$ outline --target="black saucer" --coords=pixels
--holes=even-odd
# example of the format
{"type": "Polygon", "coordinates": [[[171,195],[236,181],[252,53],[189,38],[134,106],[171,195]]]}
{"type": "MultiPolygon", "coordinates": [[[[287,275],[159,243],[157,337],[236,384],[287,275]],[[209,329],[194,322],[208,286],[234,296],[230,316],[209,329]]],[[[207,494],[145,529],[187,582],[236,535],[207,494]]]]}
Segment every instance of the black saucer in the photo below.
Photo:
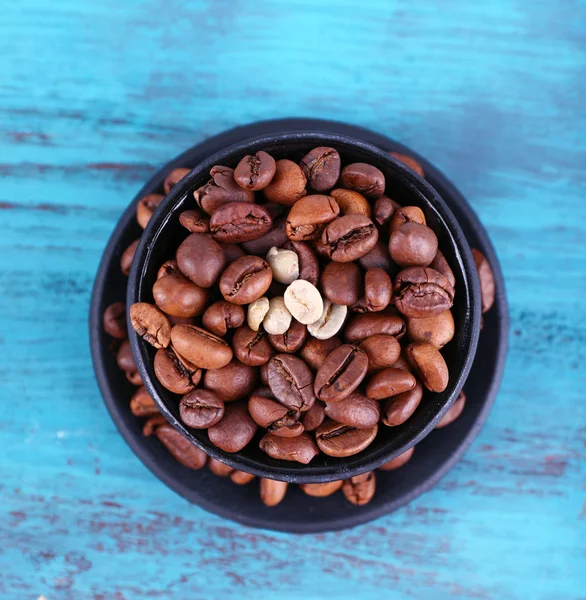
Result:
{"type": "Polygon", "coordinates": [[[508,314],[502,273],[488,236],[475,214],[462,196],[440,172],[414,152],[386,137],[364,129],[340,123],[308,119],[288,119],[257,123],[233,129],[198,144],[166,165],[146,184],[123,214],[107,245],[95,280],[90,311],[90,335],[92,356],[97,379],[107,407],[118,429],[132,449],[148,468],[167,485],[193,503],[219,515],[246,525],[291,532],[321,532],[354,526],[395,510],[430,488],[456,463],[476,436],[487,417],[500,385],[507,348],[508,314]],[[464,412],[454,423],[440,430],[435,430],[417,446],[411,462],[393,472],[377,472],[377,492],[370,504],[360,508],[349,504],[340,492],[326,498],[310,498],[291,485],[284,501],[276,507],[267,508],[260,501],[257,481],[240,487],[229,479],[217,477],[207,470],[194,471],[181,467],[155,437],[145,438],[142,434],[142,421],[131,415],[128,404],[134,389],[117,367],[110,338],[103,332],[101,322],[104,308],[112,302],[125,300],[127,279],[120,272],[119,259],[122,251],[142,233],[135,220],[135,206],[138,199],[149,193],[160,192],[165,175],[173,168],[190,167],[222,148],[253,136],[283,131],[309,129],[326,131],[355,137],[379,146],[385,150],[400,152],[416,158],[423,166],[426,178],[451,208],[471,245],[480,249],[488,259],[494,271],[497,294],[495,305],[485,317],[474,365],[464,388],[468,399],[464,412]]]}

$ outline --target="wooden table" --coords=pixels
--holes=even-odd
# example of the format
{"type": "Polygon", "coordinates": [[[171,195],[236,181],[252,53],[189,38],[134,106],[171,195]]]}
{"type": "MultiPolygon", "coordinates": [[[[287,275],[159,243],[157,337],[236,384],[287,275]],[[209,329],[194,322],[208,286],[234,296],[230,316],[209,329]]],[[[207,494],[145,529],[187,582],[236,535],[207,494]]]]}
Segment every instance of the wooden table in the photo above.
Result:
{"type": "Polygon", "coordinates": [[[24,0],[3,3],[0,21],[0,395],[0,599],[11,599],[252,598],[430,598],[550,600],[586,598],[586,349],[586,5],[583,0],[502,0],[404,3],[396,0],[168,1],[98,2],[24,0]],[[102,249],[121,211],[145,179],[170,157],[207,136],[246,121],[287,116],[328,117],[376,129],[412,146],[444,170],[470,200],[492,236],[506,275],[512,320],[511,349],[502,390],[489,422],[462,462],[432,491],[394,514],[350,531],[302,537],[248,529],[208,514],[177,497],[150,474],[121,440],[101,401],[89,358],[87,320],[90,290],[102,249]]]}

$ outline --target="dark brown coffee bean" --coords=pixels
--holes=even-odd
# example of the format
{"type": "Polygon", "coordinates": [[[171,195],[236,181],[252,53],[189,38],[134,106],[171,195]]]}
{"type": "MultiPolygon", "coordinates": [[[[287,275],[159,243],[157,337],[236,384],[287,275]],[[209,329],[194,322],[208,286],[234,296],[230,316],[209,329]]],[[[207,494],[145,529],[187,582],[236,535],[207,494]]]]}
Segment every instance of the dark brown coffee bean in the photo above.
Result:
{"type": "Polygon", "coordinates": [[[233,359],[228,365],[218,369],[210,369],[206,371],[203,380],[203,384],[205,388],[213,391],[223,398],[224,401],[230,402],[245,398],[252,392],[256,385],[257,381],[257,368],[241,363],[238,359],[233,359]]]}
{"type": "Polygon", "coordinates": [[[182,275],[178,267],[177,261],[174,259],[166,261],[162,264],[157,273],[157,279],[161,279],[163,277],[173,275],[182,275]]]}
{"type": "Polygon", "coordinates": [[[332,482],[308,484],[301,484],[299,486],[304,493],[312,497],[327,497],[335,493],[341,488],[343,484],[343,480],[332,481],[332,482]]]}
{"type": "Polygon", "coordinates": [[[336,183],[340,174],[341,159],[339,154],[334,148],[324,147],[317,147],[304,156],[300,163],[300,166],[305,176],[310,187],[317,192],[323,192],[332,188],[336,183]]]}
{"type": "Polygon", "coordinates": [[[276,171],[276,164],[274,158],[264,151],[260,151],[253,155],[246,155],[238,164],[234,172],[234,177],[237,184],[245,190],[259,191],[271,183],[276,171]]]}
{"type": "Polygon", "coordinates": [[[129,275],[132,264],[133,259],[140,239],[137,239],[128,246],[124,251],[121,256],[120,263],[121,270],[124,275],[127,276],[129,275]]]}
{"type": "Polygon", "coordinates": [[[207,288],[213,286],[218,279],[227,262],[222,248],[217,242],[207,235],[195,234],[190,234],[179,247],[177,251],[176,257],[179,268],[184,275],[201,287],[207,288]]]}
{"type": "Polygon", "coordinates": [[[169,315],[167,315],[172,327],[178,324],[187,325],[196,325],[198,324],[198,320],[199,319],[190,317],[191,318],[176,317],[169,315]]]}
{"type": "Polygon", "coordinates": [[[374,205],[373,216],[373,220],[381,227],[387,226],[390,222],[395,212],[398,207],[397,203],[386,196],[383,195],[377,199],[374,205]]]}
{"type": "Polygon", "coordinates": [[[426,225],[426,219],[424,213],[419,207],[413,206],[406,206],[396,209],[390,223],[389,234],[391,234],[399,229],[404,225],[408,223],[413,223],[426,225]]]}
{"type": "Polygon", "coordinates": [[[247,365],[254,366],[261,366],[268,362],[275,353],[275,351],[269,342],[266,332],[260,330],[256,332],[251,329],[246,325],[243,325],[236,330],[232,341],[232,345],[236,358],[241,362],[247,365]]]}
{"type": "Polygon", "coordinates": [[[368,359],[366,354],[356,346],[348,344],[341,346],[330,353],[316,374],[314,386],[315,395],[320,399],[326,402],[334,402],[342,400],[351,394],[360,384],[365,377],[368,365],[368,359]]]}
{"type": "Polygon", "coordinates": [[[287,490],[288,484],[287,482],[272,480],[264,478],[260,478],[260,494],[261,500],[266,506],[271,507],[278,505],[284,498],[287,490]]]}
{"type": "Polygon", "coordinates": [[[333,337],[323,340],[319,340],[310,336],[300,351],[300,356],[315,372],[319,369],[325,361],[327,357],[332,351],[341,346],[341,340],[337,337],[333,337]]]}
{"type": "Polygon", "coordinates": [[[408,362],[416,372],[425,387],[432,392],[443,392],[447,387],[449,380],[449,375],[448,368],[443,357],[437,348],[428,343],[422,342],[418,342],[408,345],[405,351],[408,362]]]}
{"type": "Polygon", "coordinates": [[[274,395],[284,406],[302,412],[308,410],[315,401],[313,386],[314,376],[310,369],[300,358],[287,354],[279,354],[270,359],[268,370],[268,378],[269,386],[274,395]]]}
{"type": "Polygon", "coordinates": [[[411,318],[407,320],[407,332],[411,341],[416,342],[428,342],[438,348],[442,348],[446,344],[454,337],[455,327],[453,316],[449,310],[438,315],[425,318],[411,318]]]}
{"type": "Polygon", "coordinates": [[[495,285],[493,272],[485,256],[476,248],[472,248],[472,252],[478,273],[480,282],[482,305],[482,313],[486,313],[493,305],[495,297],[495,285]]]}
{"type": "Polygon", "coordinates": [[[341,215],[346,215],[355,214],[364,216],[370,219],[372,216],[372,209],[368,200],[361,194],[355,191],[339,188],[332,191],[330,195],[334,197],[339,206],[341,215]]]}
{"type": "Polygon", "coordinates": [[[231,475],[234,471],[233,467],[230,466],[214,458],[210,457],[208,461],[208,467],[211,472],[215,475],[221,477],[227,477],[231,475]]]}
{"type": "Polygon", "coordinates": [[[327,244],[324,244],[320,238],[312,241],[311,243],[312,247],[315,251],[318,257],[325,259],[330,259],[328,254],[329,248],[327,244]]]}
{"type": "Polygon", "coordinates": [[[306,433],[302,433],[295,437],[290,438],[280,437],[272,433],[267,433],[261,440],[259,444],[260,449],[266,453],[272,458],[279,460],[295,461],[304,464],[309,464],[314,457],[319,453],[317,448],[312,438],[306,433]]]}
{"type": "Polygon", "coordinates": [[[393,335],[377,334],[367,338],[358,345],[367,354],[368,360],[368,365],[367,376],[386,368],[392,367],[396,362],[400,355],[401,348],[399,343],[393,335]]]}
{"type": "Polygon", "coordinates": [[[157,414],[148,418],[144,424],[142,431],[143,435],[146,437],[153,435],[158,427],[164,424],[168,423],[164,416],[161,414],[157,414]]]}
{"type": "Polygon", "coordinates": [[[238,485],[244,485],[249,483],[256,477],[252,474],[248,473],[239,470],[235,470],[230,473],[230,478],[232,482],[238,485]]]}
{"type": "Polygon", "coordinates": [[[187,318],[201,315],[209,298],[209,291],[199,286],[188,279],[181,274],[167,275],[157,280],[153,287],[153,297],[158,307],[166,313],[174,316],[187,318]]]}
{"type": "Polygon", "coordinates": [[[270,266],[266,261],[259,257],[250,255],[238,259],[227,267],[220,277],[219,286],[221,292],[225,300],[238,305],[248,304],[264,295],[268,289],[272,281],[272,272],[270,266]]]}
{"type": "Polygon", "coordinates": [[[329,262],[323,270],[321,276],[320,285],[323,295],[334,304],[351,306],[357,302],[362,291],[362,276],[359,267],[353,262],[340,263],[334,262],[329,262]]]}
{"type": "Polygon", "coordinates": [[[313,284],[312,285],[317,286],[319,280],[320,272],[319,263],[314,252],[308,244],[302,242],[292,241],[288,240],[283,246],[286,249],[294,250],[297,253],[299,261],[299,279],[303,279],[313,284]]]}
{"type": "MultiPolygon", "coordinates": [[[[268,387],[268,362],[267,362],[262,365],[261,365],[259,369],[260,377],[261,382],[263,385],[268,387]]],[[[272,397],[272,391],[269,396],[272,397]]],[[[268,388],[269,390],[270,392],[270,388],[268,388]]]]}
{"type": "Polygon", "coordinates": [[[461,414],[465,406],[466,400],[466,394],[462,390],[452,405],[444,415],[443,417],[435,427],[436,428],[442,428],[450,424],[458,418],[461,414]]]}
{"type": "Polygon", "coordinates": [[[183,395],[193,390],[200,382],[202,375],[202,370],[191,363],[182,357],[179,357],[171,347],[157,350],[154,361],[154,368],[155,374],[158,380],[165,388],[174,393],[183,395]]]}
{"type": "Polygon", "coordinates": [[[413,454],[415,446],[401,454],[395,458],[385,463],[379,467],[379,470],[384,471],[391,471],[401,467],[407,463],[411,458],[413,454]]]}
{"type": "Polygon", "coordinates": [[[433,269],[422,267],[410,267],[400,272],[395,279],[394,288],[395,305],[402,314],[408,317],[422,318],[438,315],[448,310],[453,306],[454,290],[445,277],[433,269]]]}
{"type": "Polygon", "coordinates": [[[448,281],[454,289],[456,284],[454,274],[447,261],[444,256],[440,250],[438,250],[434,259],[430,264],[429,267],[441,273],[448,281]]]}
{"type": "Polygon", "coordinates": [[[396,152],[389,153],[396,159],[401,162],[412,170],[420,176],[424,178],[424,172],[423,168],[420,163],[413,158],[407,155],[396,152]]]}
{"type": "Polygon", "coordinates": [[[147,417],[159,414],[159,410],[155,403],[147,391],[145,387],[140,387],[131,398],[130,403],[130,409],[133,415],[137,417],[147,417]]]}
{"type": "Polygon", "coordinates": [[[215,425],[223,418],[225,409],[224,402],[220,396],[211,390],[201,389],[195,389],[182,397],[179,406],[179,410],[182,421],[188,427],[196,429],[206,429],[215,425]]]}
{"type": "Polygon", "coordinates": [[[302,198],[295,203],[291,209],[287,218],[286,225],[286,232],[289,239],[295,241],[313,240],[319,238],[325,225],[335,220],[339,214],[339,208],[337,203],[332,197],[325,195],[310,195],[302,198]]]}
{"type": "Polygon", "coordinates": [[[273,399],[257,395],[252,395],[248,401],[248,409],[251,416],[257,424],[276,436],[283,437],[295,437],[303,432],[304,428],[302,424],[299,420],[300,413],[293,409],[289,409],[273,399]]]}
{"type": "Polygon", "coordinates": [[[361,215],[351,214],[339,218],[327,225],[323,231],[322,241],[326,246],[328,255],[334,262],[350,262],[358,259],[373,249],[378,239],[378,231],[371,220],[361,215]]]}
{"type": "Polygon", "coordinates": [[[136,214],[136,218],[138,223],[142,229],[145,229],[153,214],[163,200],[164,196],[157,194],[150,194],[140,199],[137,205],[136,214]]]}
{"type": "Polygon", "coordinates": [[[366,387],[366,393],[368,397],[378,400],[384,399],[405,392],[414,388],[417,382],[414,376],[407,371],[395,368],[387,368],[375,374],[369,381],[366,387]]]}
{"type": "Polygon", "coordinates": [[[276,171],[269,185],[263,189],[263,193],[267,201],[278,204],[287,206],[291,206],[306,194],[306,178],[301,168],[295,163],[287,159],[276,160],[276,171]]]}
{"type": "Polygon", "coordinates": [[[378,429],[377,424],[370,428],[360,429],[350,426],[338,423],[330,419],[327,419],[316,431],[316,441],[319,448],[323,453],[333,457],[342,458],[355,455],[365,449],[375,439],[378,429]]]}
{"type": "Polygon", "coordinates": [[[109,305],[104,312],[103,317],[103,327],[105,332],[109,335],[117,339],[124,339],[127,337],[126,308],[124,302],[116,302],[109,305]]]}
{"type": "Polygon", "coordinates": [[[210,218],[202,209],[191,209],[190,210],[186,210],[180,213],[179,218],[180,224],[190,232],[204,234],[210,232],[210,218]]]}
{"type": "Polygon", "coordinates": [[[307,332],[306,326],[293,319],[290,326],[284,334],[276,335],[269,335],[268,338],[270,343],[278,352],[285,353],[293,353],[298,351],[302,346],[306,340],[307,332]]]}
{"type": "Polygon", "coordinates": [[[373,268],[381,268],[391,276],[393,276],[398,272],[399,268],[390,257],[388,248],[388,244],[384,243],[379,239],[373,248],[373,249],[363,256],[359,258],[359,263],[362,268],[366,270],[373,268]]]}
{"type": "Polygon", "coordinates": [[[266,234],[255,240],[249,241],[241,244],[248,254],[266,255],[272,247],[280,248],[289,241],[286,232],[286,216],[282,216],[273,221],[273,226],[266,234]]]}
{"type": "Polygon", "coordinates": [[[401,267],[418,266],[428,266],[432,261],[436,255],[438,247],[437,235],[427,226],[416,223],[407,223],[390,234],[389,251],[392,259],[401,267]]]}
{"type": "Polygon", "coordinates": [[[208,429],[208,436],[211,443],[228,453],[240,452],[253,438],[257,430],[257,425],[249,415],[245,401],[226,404],[223,418],[215,425],[208,429]]]}
{"type": "Polygon", "coordinates": [[[128,381],[132,384],[140,387],[143,383],[139,373],[138,372],[132,353],[131,347],[128,340],[124,340],[120,346],[116,358],[118,367],[124,372],[128,381]]]}
{"type": "Polygon", "coordinates": [[[376,267],[368,270],[365,275],[364,284],[364,295],[356,304],[352,306],[352,310],[356,312],[379,312],[385,309],[391,301],[392,297],[392,283],[388,274],[382,268],[376,267]]]}
{"type": "Polygon", "coordinates": [[[313,431],[319,427],[323,422],[325,418],[325,404],[319,400],[316,400],[312,407],[307,411],[301,414],[301,421],[304,427],[305,431],[313,431]]]}
{"type": "Polygon", "coordinates": [[[269,232],[272,227],[272,219],[267,210],[258,204],[237,202],[224,204],[215,211],[210,220],[210,231],[215,240],[226,243],[240,243],[258,239],[269,232]]]}
{"type": "Polygon", "coordinates": [[[363,506],[370,502],[374,496],[376,489],[376,480],[374,472],[369,472],[351,478],[344,481],[342,488],[342,491],[346,499],[351,503],[358,506],[363,506]]]}
{"type": "Polygon", "coordinates": [[[202,317],[202,323],[204,328],[216,335],[221,336],[225,336],[230,328],[237,328],[244,324],[245,320],[245,312],[242,306],[233,304],[224,300],[220,300],[207,308],[202,317]]]}
{"type": "Polygon", "coordinates": [[[169,345],[171,338],[171,325],[165,314],[156,307],[148,303],[141,302],[133,304],[130,308],[130,320],[133,327],[137,334],[146,342],[157,348],[165,348],[169,345]]]}
{"type": "Polygon", "coordinates": [[[401,339],[407,329],[404,321],[393,309],[388,309],[384,312],[359,314],[350,318],[346,325],[345,332],[345,337],[347,341],[351,343],[360,342],[372,336],[381,334],[392,335],[398,339],[401,339]]]}
{"type": "Polygon", "coordinates": [[[384,193],[385,187],[385,178],[383,173],[377,168],[372,165],[364,163],[352,163],[343,168],[341,175],[341,183],[344,188],[354,190],[362,194],[369,199],[376,199],[384,193]]]}
{"type": "Polygon", "coordinates": [[[406,422],[413,414],[420,403],[422,398],[423,390],[422,384],[416,381],[416,385],[410,390],[401,393],[393,397],[388,398],[385,402],[382,412],[382,422],[388,426],[397,426],[406,422]]]}
{"type": "Polygon", "coordinates": [[[166,196],[175,185],[189,173],[191,169],[183,168],[176,168],[169,173],[165,179],[164,184],[164,190],[166,196]]]}
{"type": "Polygon", "coordinates": [[[352,426],[358,429],[370,428],[377,425],[380,417],[380,407],[379,403],[357,391],[355,391],[349,396],[337,402],[326,404],[325,412],[327,416],[339,423],[352,426]]]}
{"type": "Polygon", "coordinates": [[[195,365],[203,369],[217,369],[227,365],[232,359],[233,354],[232,350],[226,341],[219,337],[212,334],[205,330],[195,326],[187,325],[175,325],[171,332],[171,337],[175,350],[183,357],[195,365]]]}
{"type": "Polygon", "coordinates": [[[204,185],[195,191],[193,195],[197,205],[211,216],[221,205],[232,202],[254,202],[254,192],[249,190],[242,189],[236,182],[234,178],[234,170],[225,166],[215,165],[210,171],[211,179],[204,185]]]}
{"type": "Polygon", "coordinates": [[[168,423],[164,423],[155,429],[155,433],[158,438],[167,448],[176,460],[186,467],[191,469],[198,470],[205,466],[207,459],[207,455],[200,449],[194,445],[179,432],[168,423]]]}
{"type": "Polygon", "coordinates": [[[229,244],[219,243],[222,249],[226,260],[226,264],[229,264],[242,257],[247,254],[239,245],[235,244],[229,244]]]}

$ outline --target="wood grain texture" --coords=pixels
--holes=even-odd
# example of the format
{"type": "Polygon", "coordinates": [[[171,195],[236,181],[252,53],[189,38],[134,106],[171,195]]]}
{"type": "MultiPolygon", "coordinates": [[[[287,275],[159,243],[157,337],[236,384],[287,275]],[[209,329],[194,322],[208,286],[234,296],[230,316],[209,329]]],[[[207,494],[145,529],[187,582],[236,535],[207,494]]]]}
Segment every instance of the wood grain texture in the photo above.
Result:
{"type": "Polygon", "coordinates": [[[92,2],[24,0],[3,3],[0,29],[0,448],[0,598],[116,600],[154,598],[259,598],[278,593],[282,600],[297,598],[586,599],[586,274],[586,3],[582,0],[501,0],[403,3],[396,0],[333,1],[148,0],[92,2]],[[169,491],[136,459],[118,435],[101,401],[90,364],[87,329],[90,288],[102,249],[119,215],[141,184],[159,165],[193,143],[232,126],[261,118],[308,116],[337,119],[379,130],[416,149],[443,170],[466,195],[493,237],[507,281],[512,321],[511,350],[501,394],[485,429],[462,461],[436,488],[395,514],[350,531],[301,537],[247,529],[202,512],[169,491]]]}

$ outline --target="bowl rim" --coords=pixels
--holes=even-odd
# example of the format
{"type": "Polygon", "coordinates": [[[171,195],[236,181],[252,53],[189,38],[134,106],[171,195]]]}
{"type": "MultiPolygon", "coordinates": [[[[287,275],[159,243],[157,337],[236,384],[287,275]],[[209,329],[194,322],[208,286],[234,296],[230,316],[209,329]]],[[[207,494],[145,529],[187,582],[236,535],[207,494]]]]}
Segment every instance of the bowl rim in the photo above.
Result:
{"type": "Polygon", "coordinates": [[[429,434],[454,402],[469,374],[477,348],[481,318],[480,285],[470,246],[453,213],[431,184],[379,147],[351,136],[308,129],[303,131],[286,131],[254,136],[221,149],[196,165],[165,197],[151,218],[140,239],[128,279],[126,303],[129,339],[137,367],[145,386],[166,419],[189,440],[212,457],[233,467],[259,476],[296,483],[314,483],[348,478],[374,469],[409,449],[429,434]],[[207,177],[212,166],[234,161],[233,157],[252,153],[276,143],[286,144],[291,142],[304,142],[358,150],[386,163],[401,178],[418,192],[441,220],[453,246],[465,284],[465,291],[459,289],[459,294],[464,295],[466,311],[464,321],[468,325],[464,334],[466,351],[460,372],[453,378],[455,385],[438,412],[422,427],[409,434],[408,440],[397,449],[390,451],[378,450],[375,456],[357,460],[362,453],[349,458],[355,464],[348,468],[344,459],[337,459],[334,464],[315,466],[284,462],[276,466],[262,464],[239,453],[227,453],[209,442],[203,443],[171,412],[153,384],[148,364],[148,353],[151,347],[139,337],[130,325],[129,307],[140,299],[142,278],[148,268],[153,244],[172,218],[172,210],[194,186],[194,182],[207,177]]]}

